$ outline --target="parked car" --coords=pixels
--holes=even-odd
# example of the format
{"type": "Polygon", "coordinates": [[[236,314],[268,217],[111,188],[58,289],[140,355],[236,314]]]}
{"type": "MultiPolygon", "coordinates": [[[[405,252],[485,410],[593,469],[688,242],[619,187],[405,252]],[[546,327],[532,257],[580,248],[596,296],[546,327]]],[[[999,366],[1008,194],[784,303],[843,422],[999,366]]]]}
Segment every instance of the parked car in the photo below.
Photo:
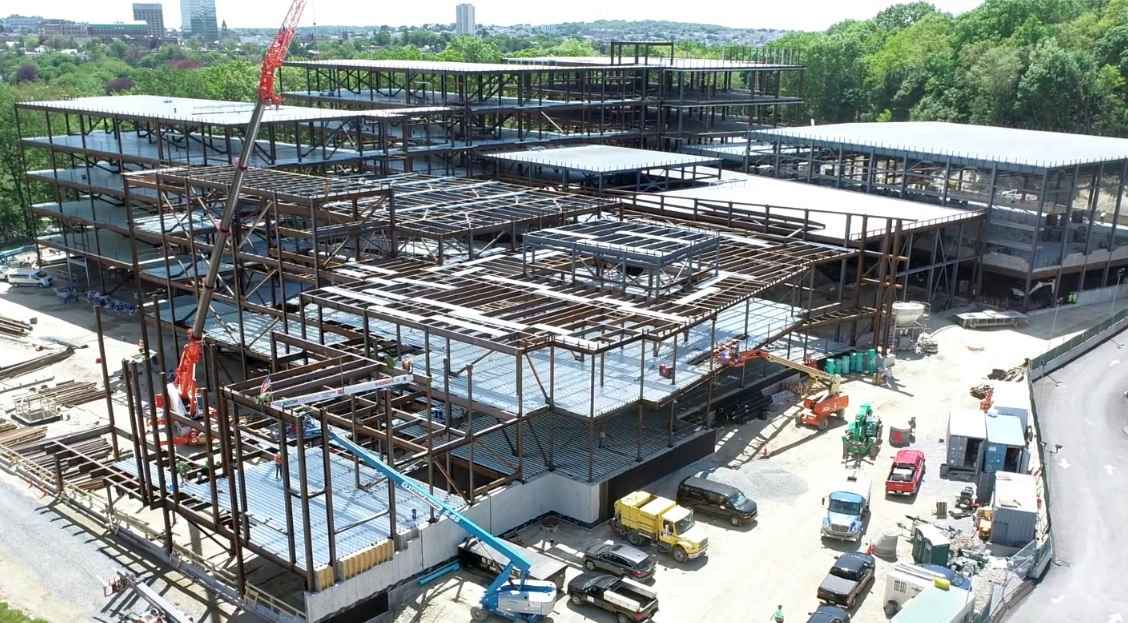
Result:
{"type": "Polygon", "coordinates": [[[918,491],[925,472],[925,457],[923,451],[912,449],[902,449],[897,452],[890,469],[885,485],[885,495],[915,495],[918,491]]]}
{"type": "Polygon", "coordinates": [[[648,588],[629,579],[595,572],[586,572],[571,580],[567,590],[571,603],[576,606],[591,604],[615,615],[618,623],[641,622],[651,620],[658,609],[657,595],[648,588]]]}
{"type": "Polygon", "coordinates": [[[36,268],[14,268],[9,270],[5,274],[5,279],[13,286],[31,286],[43,288],[51,287],[52,283],[52,277],[46,272],[36,268]]]}
{"type": "Polygon", "coordinates": [[[848,552],[840,555],[818,588],[817,598],[828,603],[841,606],[852,610],[858,601],[873,585],[875,577],[875,559],[871,555],[855,552],[848,552]]]}
{"type": "Polygon", "coordinates": [[[825,604],[819,606],[808,618],[807,623],[849,623],[851,619],[850,613],[839,607],[825,604]]]}
{"type": "Polygon", "coordinates": [[[628,576],[635,579],[644,580],[653,576],[655,565],[655,557],[648,554],[639,549],[629,545],[616,543],[612,541],[606,541],[591,547],[585,552],[583,562],[586,569],[590,571],[603,570],[619,576],[628,576]]]}
{"type": "Polygon", "coordinates": [[[736,487],[700,476],[691,476],[681,481],[677,492],[676,501],[680,506],[724,518],[732,525],[736,526],[755,521],[758,511],[756,503],[747,497],[736,487]]]}

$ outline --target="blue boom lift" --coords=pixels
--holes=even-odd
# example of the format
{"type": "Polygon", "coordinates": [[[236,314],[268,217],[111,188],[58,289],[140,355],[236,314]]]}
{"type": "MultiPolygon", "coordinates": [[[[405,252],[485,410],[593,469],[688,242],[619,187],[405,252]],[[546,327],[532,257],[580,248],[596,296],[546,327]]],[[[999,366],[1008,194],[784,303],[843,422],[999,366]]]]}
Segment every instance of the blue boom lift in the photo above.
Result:
{"type": "Polygon", "coordinates": [[[470,519],[430,493],[426,489],[388,465],[367,449],[362,447],[329,426],[325,432],[333,444],[349,453],[393,482],[396,488],[404,490],[422,499],[438,511],[440,516],[445,515],[455,522],[467,532],[498,552],[508,560],[507,564],[489,586],[481,600],[480,606],[472,608],[471,615],[474,621],[485,621],[491,614],[510,621],[526,623],[536,623],[552,612],[556,599],[556,588],[555,583],[528,578],[532,562],[518,549],[479,526],[470,519]]]}

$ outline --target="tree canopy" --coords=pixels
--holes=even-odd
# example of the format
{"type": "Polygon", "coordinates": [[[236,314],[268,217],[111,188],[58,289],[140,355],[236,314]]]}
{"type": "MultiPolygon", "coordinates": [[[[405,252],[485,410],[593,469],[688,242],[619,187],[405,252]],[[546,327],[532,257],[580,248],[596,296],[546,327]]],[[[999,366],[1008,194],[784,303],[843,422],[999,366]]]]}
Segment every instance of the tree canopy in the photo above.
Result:
{"type": "Polygon", "coordinates": [[[923,1],[892,6],[869,20],[842,22],[821,33],[792,33],[771,45],[801,49],[808,67],[804,77],[806,104],[795,112],[797,119],[826,122],[901,120],[940,120],[1100,134],[1128,135],[1128,0],[986,0],[979,7],[957,16],[942,13],[923,1]]]}

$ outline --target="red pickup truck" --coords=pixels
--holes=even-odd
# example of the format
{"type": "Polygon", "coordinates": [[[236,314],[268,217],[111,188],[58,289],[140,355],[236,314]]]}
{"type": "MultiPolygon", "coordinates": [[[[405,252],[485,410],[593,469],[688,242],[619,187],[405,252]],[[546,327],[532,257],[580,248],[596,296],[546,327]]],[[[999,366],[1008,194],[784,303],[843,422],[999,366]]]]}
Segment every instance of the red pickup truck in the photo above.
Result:
{"type": "Polygon", "coordinates": [[[920,450],[908,449],[903,449],[898,451],[894,459],[885,484],[885,494],[913,495],[917,493],[925,471],[925,456],[920,450]]]}

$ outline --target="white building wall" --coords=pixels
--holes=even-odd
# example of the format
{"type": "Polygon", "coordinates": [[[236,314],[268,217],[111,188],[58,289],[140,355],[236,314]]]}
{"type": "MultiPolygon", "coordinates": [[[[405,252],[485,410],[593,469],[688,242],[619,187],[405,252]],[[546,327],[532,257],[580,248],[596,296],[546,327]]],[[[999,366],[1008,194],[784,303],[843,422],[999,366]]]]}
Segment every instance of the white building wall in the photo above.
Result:
{"type": "MultiPolygon", "coordinates": [[[[307,621],[315,622],[380,592],[397,583],[457,556],[457,546],[469,535],[451,519],[443,519],[421,529],[417,538],[409,541],[405,550],[396,553],[392,560],[317,593],[307,593],[305,597],[307,621]]],[[[586,524],[595,523],[599,512],[599,484],[580,483],[550,471],[524,484],[515,483],[492,493],[463,513],[480,526],[494,534],[504,533],[534,518],[554,512],[586,524]]]]}

